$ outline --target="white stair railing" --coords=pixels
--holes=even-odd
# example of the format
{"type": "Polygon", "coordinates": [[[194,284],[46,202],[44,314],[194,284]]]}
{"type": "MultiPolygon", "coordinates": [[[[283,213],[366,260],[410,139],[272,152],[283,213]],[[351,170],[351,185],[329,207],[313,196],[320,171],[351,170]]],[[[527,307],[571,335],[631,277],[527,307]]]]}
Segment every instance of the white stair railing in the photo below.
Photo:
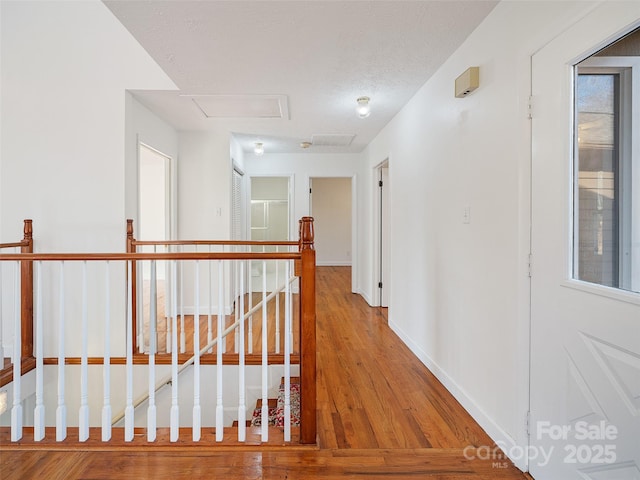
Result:
{"type": "MultiPolygon", "coordinates": [[[[284,331],[291,331],[291,284],[297,277],[290,277],[291,262],[298,258],[295,253],[281,254],[277,261],[285,263],[285,282],[268,293],[266,274],[262,280],[262,300],[245,312],[245,295],[252,296],[252,291],[245,291],[245,273],[252,262],[261,261],[263,273],[267,271],[267,260],[255,260],[250,252],[245,259],[216,259],[214,253],[172,254],[29,254],[25,257],[35,264],[35,351],[36,403],[34,413],[34,441],[41,441],[46,437],[45,409],[55,409],[55,438],[59,443],[66,439],[70,418],[77,418],[79,442],[89,441],[91,425],[101,426],[102,442],[111,441],[113,424],[124,419],[124,438],[126,442],[134,441],[135,407],[147,400],[147,441],[156,442],[158,422],[157,390],[171,383],[170,438],[173,443],[179,438],[179,410],[178,385],[180,373],[193,364],[194,376],[192,438],[196,443],[202,436],[201,357],[215,349],[216,359],[215,429],[217,442],[224,441],[226,388],[223,379],[225,340],[229,335],[237,333],[238,373],[238,441],[246,441],[246,334],[247,323],[261,308],[261,394],[263,401],[261,441],[268,441],[269,356],[280,342],[279,338],[269,338],[268,310],[278,303],[284,291],[284,331]],[[157,261],[171,260],[171,278],[176,279],[185,262],[194,262],[194,351],[190,359],[179,366],[178,292],[184,288],[175,281],[169,283],[170,326],[171,374],[158,382],[156,377],[158,345],[157,328],[157,261]],[[141,358],[134,351],[134,314],[131,282],[135,282],[133,264],[150,261],[149,348],[146,365],[139,365],[141,358]],[[211,263],[208,272],[217,269],[217,331],[203,348],[200,344],[201,291],[212,290],[210,285],[201,289],[202,260],[211,263]],[[234,295],[239,313],[231,317],[232,324],[227,327],[225,283],[232,271],[236,271],[234,295]],[[120,390],[124,392],[124,408],[121,414],[112,417],[112,382],[122,377],[112,374],[115,368],[124,373],[120,390]],[[124,357],[114,356],[113,329],[118,327],[118,316],[124,319],[124,357]],[[148,393],[134,401],[136,390],[134,380],[139,378],[142,370],[148,382],[148,393]],[[44,388],[45,384],[56,385],[57,394],[51,396],[52,404],[48,406],[44,388]],[[98,393],[93,385],[94,371],[101,371],[102,392],[98,393]],[[65,386],[74,384],[79,386],[79,394],[70,395],[65,386]],[[49,383],[44,375],[56,371],[56,380],[49,383]],[[75,331],[80,342],[69,344],[75,331]],[[75,350],[81,352],[79,357],[68,356],[75,350]],[[81,270],[70,270],[80,263],[81,270]],[[115,285],[124,280],[126,287],[115,285]],[[120,298],[115,292],[127,292],[120,298]],[[70,407],[78,413],[70,416],[70,407]],[[120,269],[126,265],[126,274],[120,269]]],[[[20,357],[21,346],[20,261],[12,261],[16,265],[14,275],[14,371],[11,440],[15,442],[23,438],[20,357]]],[[[291,337],[284,335],[285,399],[285,415],[290,416],[290,375],[291,337]]],[[[10,255],[0,257],[0,276],[7,278],[6,269],[10,255]]],[[[291,440],[289,424],[285,432],[286,442],[291,440]]],[[[275,324],[281,323],[278,309],[275,324]]],[[[5,301],[0,317],[7,310],[5,301]]],[[[213,304],[209,300],[209,314],[213,304]]]]}

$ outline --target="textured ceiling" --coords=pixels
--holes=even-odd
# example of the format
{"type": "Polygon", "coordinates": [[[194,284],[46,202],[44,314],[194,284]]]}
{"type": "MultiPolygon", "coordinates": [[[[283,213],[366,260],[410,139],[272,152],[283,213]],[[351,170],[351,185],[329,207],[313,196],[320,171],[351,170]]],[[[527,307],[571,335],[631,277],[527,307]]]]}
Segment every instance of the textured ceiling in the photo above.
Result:
{"type": "Polygon", "coordinates": [[[497,2],[493,1],[218,1],[155,1],[104,0],[107,6],[180,88],[179,92],[133,91],[140,101],[179,130],[210,130],[223,129],[234,132],[247,151],[255,141],[264,142],[266,152],[356,152],[362,150],[488,14],[497,2]],[[189,95],[287,95],[289,118],[206,118],[189,95]],[[348,147],[312,147],[306,150],[298,148],[301,141],[310,140],[313,134],[340,134],[357,135],[348,147]],[[372,114],[364,120],[355,115],[356,98],[363,95],[371,97],[372,114]]]}

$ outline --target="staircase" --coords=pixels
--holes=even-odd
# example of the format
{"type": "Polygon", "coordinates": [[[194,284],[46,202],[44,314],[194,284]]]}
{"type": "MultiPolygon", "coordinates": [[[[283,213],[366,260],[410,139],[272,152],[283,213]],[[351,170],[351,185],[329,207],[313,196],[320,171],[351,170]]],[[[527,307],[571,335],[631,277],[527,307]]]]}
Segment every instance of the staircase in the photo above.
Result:
{"type": "MultiPolygon", "coordinates": [[[[277,427],[284,428],[284,419],[285,393],[284,376],[280,384],[277,398],[268,399],[268,427],[277,427]]],[[[291,377],[290,382],[291,427],[300,427],[300,377],[291,377]]],[[[262,399],[258,399],[251,420],[247,420],[247,427],[262,427],[262,399]]],[[[237,421],[232,425],[237,427],[237,421]]]]}

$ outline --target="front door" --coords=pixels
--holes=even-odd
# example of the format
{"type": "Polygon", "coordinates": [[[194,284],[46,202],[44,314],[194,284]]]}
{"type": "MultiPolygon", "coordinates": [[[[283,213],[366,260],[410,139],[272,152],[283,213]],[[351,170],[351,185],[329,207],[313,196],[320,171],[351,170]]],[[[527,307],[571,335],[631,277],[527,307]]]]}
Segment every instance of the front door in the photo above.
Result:
{"type": "MultiPolygon", "coordinates": [[[[577,64],[638,24],[640,2],[603,2],[534,55],[532,59],[532,289],[530,470],[535,479],[601,479],[613,480],[640,479],[640,296],[637,288],[629,279],[639,274],[638,250],[640,246],[634,239],[640,225],[639,182],[624,161],[637,172],[640,168],[638,144],[640,129],[636,123],[631,126],[623,121],[632,105],[631,97],[623,97],[624,86],[616,79],[578,77],[581,72],[577,64]],[[608,84],[611,89],[600,98],[592,96],[608,84]],[[629,155],[625,161],[620,156],[623,149],[629,155]],[[608,125],[609,130],[595,130],[608,125]],[[627,137],[620,137],[626,128],[627,137]]],[[[633,92],[636,109],[640,89],[633,92]]],[[[607,72],[584,69],[583,74],[607,72]]],[[[590,69],[599,62],[590,60],[590,69]]]]}

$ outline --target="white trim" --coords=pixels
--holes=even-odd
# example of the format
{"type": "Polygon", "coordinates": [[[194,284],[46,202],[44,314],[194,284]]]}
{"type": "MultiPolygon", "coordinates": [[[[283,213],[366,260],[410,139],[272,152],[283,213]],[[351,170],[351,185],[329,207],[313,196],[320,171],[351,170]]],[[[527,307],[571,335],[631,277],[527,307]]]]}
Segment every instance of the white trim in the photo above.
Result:
{"type": "Polygon", "coordinates": [[[559,284],[563,287],[569,288],[587,293],[606,297],[618,301],[626,302],[631,304],[640,305],[640,293],[634,292],[587,282],[575,279],[569,279],[559,284]]]}
{"type": "Polygon", "coordinates": [[[356,290],[358,291],[352,292],[362,296],[369,306],[374,307],[378,305],[374,305],[374,304],[371,299],[369,293],[361,289],[356,290]]]}
{"type": "MultiPolygon", "coordinates": [[[[500,445],[509,446],[517,445],[516,441],[496,423],[456,381],[443,369],[406,334],[394,323],[390,321],[389,326],[429,370],[433,374],[472,417],[485,431],[493,441],[500,445]]],[[[524,458],[509,458],[520,470],[525,471],[526,465],[524,458]]],[[[504,452],[508,457],[510,453],[521,451],[518,449],[509,448],[504,452]]],[[[486,445],[491,449],[494,445],[486,445]]],[[[481,447],[481,445],[476,445],[476,447],[481,447]]]]}
{"type": "Polygon", "coordinates": [[[316,266],[352,266],[352,262],[350,261],[340,261],[327,260],[323,261],[320,261],[316,262],[316,266]]]}

